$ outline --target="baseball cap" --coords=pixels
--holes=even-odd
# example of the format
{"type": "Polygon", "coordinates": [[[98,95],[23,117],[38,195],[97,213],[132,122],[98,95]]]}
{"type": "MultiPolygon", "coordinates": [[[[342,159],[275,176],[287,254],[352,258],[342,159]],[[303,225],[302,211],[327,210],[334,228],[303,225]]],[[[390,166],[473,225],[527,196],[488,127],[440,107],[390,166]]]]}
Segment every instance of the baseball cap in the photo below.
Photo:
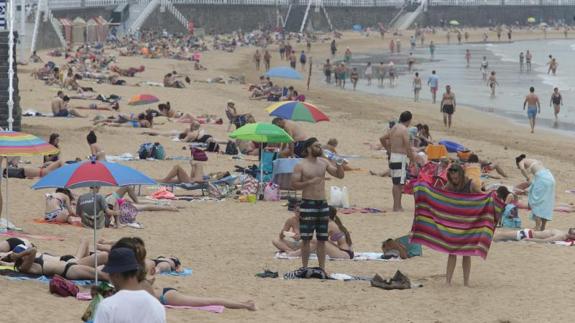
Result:
{"type": "Polygon", "coordinates": [[[108,273],[119,273],[137,270],[139,266],[134,253],[131,249],[127,248],[113,248],[108,257],[108,262],[104,267],[102,271],[108,273]]]}

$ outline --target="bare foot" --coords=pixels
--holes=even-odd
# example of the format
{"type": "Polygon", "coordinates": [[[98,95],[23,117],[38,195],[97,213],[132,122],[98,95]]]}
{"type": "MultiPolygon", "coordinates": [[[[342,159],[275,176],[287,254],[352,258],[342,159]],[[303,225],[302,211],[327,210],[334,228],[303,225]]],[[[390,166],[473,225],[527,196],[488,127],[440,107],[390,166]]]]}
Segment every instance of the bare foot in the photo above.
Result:
{"type": "Polygon", "coordinates": [[[247,301],[242,303],[247,307],[245,308],[251,311],[256,311],[257,309],[257,308],[254,301],[250,300],[247,301]]]}
{"type": "Polygon", "coordinates": [[[402,208],[393,208],[393,212],[402,212],[405,210],[402,208]]]}

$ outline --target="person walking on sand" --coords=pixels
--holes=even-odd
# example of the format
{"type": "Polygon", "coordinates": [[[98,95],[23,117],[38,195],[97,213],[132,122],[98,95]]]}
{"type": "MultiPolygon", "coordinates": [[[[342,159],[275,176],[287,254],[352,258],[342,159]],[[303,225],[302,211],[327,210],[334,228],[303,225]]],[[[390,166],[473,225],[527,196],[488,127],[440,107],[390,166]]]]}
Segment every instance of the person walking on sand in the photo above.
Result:
{"type": "Polygon", "coordinates": [[[395,41],[392,39],[390,39],[389,45],[389,49],[391,54],[394,54],[395,50],[395,41]]]}
{"type": "Polygon", "coordinates": [[[325,183],[325,178],[326,172],[335,177],[340,179],[344,178],[343,158],[336,160],[335,165],[322,158],[323,152],[321,144],[317,139],[312,137],[306,140],[303,145],[304,157],[294,168],[292,175],[291,181],[293,189],[298,190],[302,190],[302,200],[300,206],[300,235],[302,242],[301,250],[302,266],[307,268],[309,259],[311,241],[315,230],[317,245],[316,250],[320,269],[325,269],[325,261],[326,257],[325,244],[328,239],[329,207],[326,200],[325,183]]]}
{"type": "Polygon", "coordinates": [[[428,77],[427,83],[430,88],[430,89],[432,96],[432,100],[435,105],[436,101],[436,96],[439,84],[439,79],[437,75],[435,70],[433,70],[432,73],[432,75],[428,77]]]}
{"type": "Polygon", "coordinates": [[[367,85],[370,86],[371,86],[372,82],[373,72],[373,68],[371,62],[368,62],[364,72],[364,74],[367,80],[367,85]]]}
{"type": "Polygon", "coordinates": [[[522,73],[524,70],[524,64],[525,56],[523,52],[520,52],[519,57],[519,62],[520,72],[522,73]]]}
{"type": "Polygon", "coordinates": [[[452,122],[452,115],[454,114],[456,106],[455,94],[451,90],[450,85],[446,85],[446,91],[443,95],[440,105],[440,110],[443,114],[443,122],[446,127],[451,128],[452,122]]]}
{"type": "Polygon", "coordinates": [[[255,63],[256,70],[258,71],[260,70],[261,54],[259,50],[260,49],[256,49],[256,53],[255,51],[253,58],[255,63]]]}
{"type": "Polygon", "coordinates": [[[380,138],[380,141],[386,145],[386,150],[390,152],[389,159],[389,168],[393,186],[392,190],[393,202],[393,212],[399,212],[403,211],[401,200],[402,200],[403,189],[406,179],[409,161],[414,161],[415,157],[411,146],[408,132],[408,128],[411,123],[412,115],[410,111],[405,111],[400,114],[399,123],[395,124],[385,135],[380,138]]]}
{"type": "Polygon", "coordinates": [[[532,68],[532,64],[531,63],[532,59],[532,55],[529,50],[527,50],[525,55],[526,69],[527,72],[531,72],[532,68]]]}
{"type": "Polygon", "coordinates": [[[535,91],[534,87],[530,87],[529,92],[530,92],[526,97],[524,101],[523,108],[524,111],[527,105],[527,113],[531,129],[531,133],[534,133],[534,130],[536,122],[536,117],[539,112],[540,114],[540,102],[538,96],[533,92],[535,91]]]}
{"type": "Polygon", "coordinates": [[[357,83],[359,78],[359,74],[356,67],[353,67],[353,68],[350,74],[350,80],[352,84],[353,87],[353,91],[357,90],[356,89],[357,83]]]}
{"type": "Polygon", "coordinates": [[[307,61],[307,57],[305,53],[306,52],[302,50],[300,54],[300,58],[299,59],[301,67],[301,70],[304,71],[306,66],[307,61]]]}
{"type": "Polygon", "coordinates": [[[422,85],[422,81],[420,77],[418,72],[416,72],[414,77],[412,81],[413,88],[414,94],[414,102],[418,102],[419,100],[419,95],[422,85]]]}
{"type": "Polygon", "coordinates": [[[550,106],[553,106],[554,110],[555,122],[555,126],[559,125],[558,124],[558,115],[560,111],[560,106],[564,105],[563,104],[563,101],[562,96],[559,92],[559,88],[555,87],[552,94],[551,95],[550,102],[550,106]]]}
{"type": "Polygon", "coordinates": [[[492,98],[495,97],[495,90],[497,85],[499,85],[496,79],[496,72],[494,71],[492,71],[487,81],[487,85],[488,85],[491,91],[491,96],[492,98]]]}
{"type": "Polygon", "coordinates": [[[413,57],[413,53],[410,52],[407,60],[408,70],[408,71],[410,74],[413,68],[414,63],[415,65],[415,58],[413,57]]]}
{"type": "Polygon", "coordinates": [[[331,62],[330,64],[330,59],[326,59],[326,63],[324,64],[323,69],[325,77],[325,81],[328,85],[329,84],[331,83],[332,67],[333,69],[331,62]]]}
{"type": "Polygon", "coordinates": [[[433,41],[431,41],[429,47],[429,48],[431,59],[432,60],[434,59],[435,47],[435,45],[433,41]]]}
{"type": "Polygon", "coordinates": [[[271,55],[269,51],[267,50],[265,50],[263,58],[264,60],[264,66],[266,70],[266,71],[270,69],[271,63],[271,55]]]}
{"type": "Polygon", "coordinates": [[[469,68],[470,66],[471,54],[469,49],[466,49],[465,57],[466,61],[466,68],[469,68]]]}
{"type": "Polygon", "coordinates": [[[336,54],[337,50],[336,42],[335,39],[333,40],[332,41],[330,45],[330,51],[333,58],[336,54]]]}

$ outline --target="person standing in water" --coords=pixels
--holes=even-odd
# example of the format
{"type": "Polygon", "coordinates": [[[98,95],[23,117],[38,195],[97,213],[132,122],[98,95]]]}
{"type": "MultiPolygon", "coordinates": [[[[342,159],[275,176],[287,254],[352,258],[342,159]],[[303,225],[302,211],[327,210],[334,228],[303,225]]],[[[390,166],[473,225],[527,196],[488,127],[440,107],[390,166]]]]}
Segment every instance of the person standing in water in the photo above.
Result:
{"type": "Polygon", "coordinates": [[[323,152],[321,143],[315,138],[306,139],[303,145],[304,158],[294,167],[291,181],[293,189],[302,190],[302,200],[300,206],[300,235],[302,242],[301,250],[302,266],[307,268],[308,264],[310,251],[310,244],[315,230],[316,240],[317,238],[317,255],[320,268],[325,269],[325,261],[326,257],[325,244],[328,238],[329,207],[326,200],[325,185],[325,180],[326,172],[335,177],[340,179],[344,178],[343,159],[339,159],[335,162],[335,166],[323,158],[323,152]]]}
{"type": "Polygon", "coordinates": [[[523,108],[524,111],[527,105],[527,113],[531,129],[531,133],[534,133],[534,129],[536,122],[536,117],[539,112],[540,114],[540,102],[538,96],[533,92],[535,91],[534,87],[530,87],[529,92],[530,92],[526,97],[524,101],[523,108]]]}
{"type": "Polygon", "coordinates": [[[364,74],[367,80],[367,85],[370,86],[371,86],[372,82],[373,72],[373,68],[371,64],[371,62],[368,62],[366,67],[364,71],[364,74]]]}
{"type": "Polygon", "coordinates": [[[418,72],[416,72],[414,77],[412,81],[413,88],[414,94],[414,102],[418,102],[419,100],[419,95],[422,85],[422,81],[420,77],[418,72]]]}
{"type": "Polygon", "coordinates": [[[495,97],[495,90],[497,85],[499,85],[496,79],[495,72],[496,71],[492,71],[491,74],[488,79],[487,84],[489,87],[491,91],[491,97],[495,97]]]}
{"type": "Polygon", "coordinates": [[[432,60],[434,59],[435,47],[435,45],[433,41],[431,41],[429,47],[429,48],[431,59],[432,60]]]}
{"type": "Polygon", "coordinates": [[[532,68],[531,62],[532,60],[532,55],[529,50],[527,50],[525,55],[526,69],[527,72],[531,72],[532,68]]]}
{"type": "Polygon", "coordinates": [[[378,79],[379,87],[384,87],[385,70],[385,67],[384,62],[380,62],[380,64],[377,70],[378,74],[378,79]]]}
{"type": "Polygon", "coordinates": [[[563,105],[562,95],[559,92],[559,90],[556,86],[552,94],[551,93],[550,106],[553,106],[554,110],[555,122],[555,126],[557,126],[558,122],[558,115],[560,111],[560,106],[563,105]]]}
{"type": "Polygon", "coordinates": [[[451,90],[450,85],[446,85],[446,92],[443,94],[441,103],[440,104],[440,110],[443,114],[443,122],[446,127],[451,128],[452,120],[452,115],[454,114],[456,105],[455,94],[451,90]]]}
{"type": "Polygon", "coordinates": [[[408,58],[407,63],[408,67],[408,71],[410,74],[413,68],[414,63],[415,65],[415,58],[413,57],[413,53],[410,52],[408,58]]]}
{"type": "Polygon", "coordinates": [[[480,70],[482,74],[482,78],[484,82],[485,81],[487,80],[487,71],[489,63],[488,62],[486,56],[483,56],[483,59],[480,65],[480,70]]]}
{"type": "Polygon", "coordinates": [[[439,79],[437,75],[435,70],[433,70],[431,76],[429,76],[427,83],[430,88],[430,89],[432,96],[432,100],[435,105],[436,102],[436,96],[438,88],[439,83],[439,79]]]}
{"type": "Polygon", "coordinates": [[[523,52],[520,52],[519,57],[519,62],[520,72],[522,73],[524,70],[524,62],[525,56],[523,52]]]}
{"type": "Polygon", "coordinates": [[[466,68],[469,68],[470,66],[471,54],[469,49],[466,49],[465,57],[466,61],[466,68]]]}

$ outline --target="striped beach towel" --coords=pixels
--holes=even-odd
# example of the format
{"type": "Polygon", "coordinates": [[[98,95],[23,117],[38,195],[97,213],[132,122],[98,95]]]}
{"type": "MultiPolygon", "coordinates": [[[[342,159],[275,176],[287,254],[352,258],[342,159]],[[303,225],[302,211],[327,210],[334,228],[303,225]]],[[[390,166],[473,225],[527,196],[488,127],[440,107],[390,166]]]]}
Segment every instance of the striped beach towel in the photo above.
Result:
{"type": "Polygon", "coordinates": [[[503,202],[496,198],[495,193],[480,194],[463,194],[443,191],[433,187],[426,183],[421,182],[416,184],[414,188],[415,210],[411,242],[421,244],[443,253],[465,256],[480,256],[485,259],[491,243],[496,224],[504,206],[503,202]]]}

